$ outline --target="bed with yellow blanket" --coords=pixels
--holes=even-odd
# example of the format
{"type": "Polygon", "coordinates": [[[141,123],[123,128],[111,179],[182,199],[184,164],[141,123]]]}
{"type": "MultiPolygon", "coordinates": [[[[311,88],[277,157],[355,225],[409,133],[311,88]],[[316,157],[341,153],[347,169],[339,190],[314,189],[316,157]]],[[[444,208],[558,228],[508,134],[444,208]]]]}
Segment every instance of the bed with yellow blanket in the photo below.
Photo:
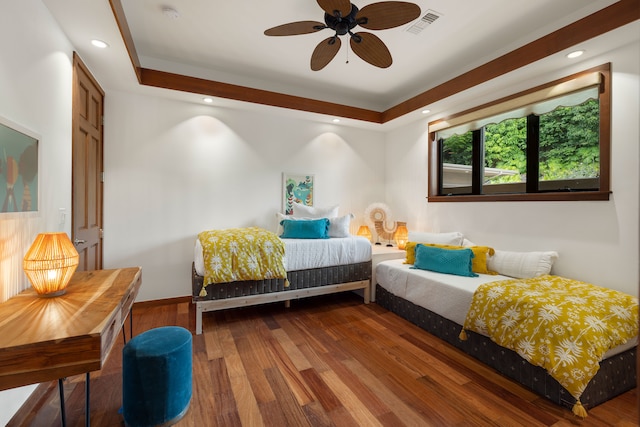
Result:
{"type": "Polygon", "coordinates": [[[478,274],[474,278],[417,269],[401,260],[379,262],[376,269],[376,303],[430,332],[546,398],[585,417],[587,410],[636,386],[636,361],[638,330],[638,299],[634,296],[582,282],[548,274],[520,280],[502,275],[478,274]]]}
{"type": "Polygon", "coordinates": [[[274,233],[258,227],[247,227],[202,231],[197,237],[192,270],[192,298],[196,308],[196,334],[202,333],[203,325],[202,321],[203,313],[216,310],[282,301],[287,304],[294,299],[345,291],[361,289],[364,295],[364,302],[369,303],[371,268],[371,246],[368,240],[357,236],[325,239],[282,239],[274,233]]]}
{"type": "Polygon", "coordinates": [[[506,280],[480,285],[475,292],[460,337],[466,339],[466,330],[471,330],[489,337],[499,345],[514,351],[531,364],[542,367],[577,400],[572,410],[577,416],[587,416],[579,398],[598,370],[606,352],[625,343],[638,334],[638,302],[636,298],[624,293],[583,282],[558,276],[546,275],[536,278],[506,280]]]}
{"type": "Polygon", "coordinates": [[[210,284],[268,279],[286,279],[286,272],[284,264],[285,248],[284,243],[273,233],[257,227],[235,228],[221,230],[210,230],[199,233],[198,238],[203,248],[204,262],[207,267],[205,271],[204,283],[199,294],[203,297],[207,295],[206,287],[210,284]]]}

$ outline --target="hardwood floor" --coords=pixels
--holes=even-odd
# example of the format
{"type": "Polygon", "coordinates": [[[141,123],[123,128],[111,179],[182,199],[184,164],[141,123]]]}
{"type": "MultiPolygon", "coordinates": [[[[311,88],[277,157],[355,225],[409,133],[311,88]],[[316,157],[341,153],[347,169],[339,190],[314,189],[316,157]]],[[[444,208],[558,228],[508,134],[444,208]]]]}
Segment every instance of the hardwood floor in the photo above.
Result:
{"type": "MultiPolygon", "coordinates": [[[[288,310],[281,304],[208,313],[204,315],[204,334],[194,337],[193,373],[193,395],[189,411],[177,426],[538,426],[638,426],[637,388],[590,410],[587,419],[578,419],[568,410],[543,399],[463,353],[375,304],[363,305],[361,298],[349,293],[292,302],[288,310]]],[[[91,426],[124,426],[120,413],[122,387],[121,382],[122,340],[118,340],[103,370],[91,374],[91,426]]],[[[159,306],[134,307],[134,335],[158,326],[177,325],[194,330],[194,318],[189,302],[159,306]]],[[[39,426],[59,426],[60,419],[57,389],[53,383],[24,422],[8,425],[39,426]]],[[[66,379],[65,390],[68,426],[84,425],[84,375],[66,379]]]]}

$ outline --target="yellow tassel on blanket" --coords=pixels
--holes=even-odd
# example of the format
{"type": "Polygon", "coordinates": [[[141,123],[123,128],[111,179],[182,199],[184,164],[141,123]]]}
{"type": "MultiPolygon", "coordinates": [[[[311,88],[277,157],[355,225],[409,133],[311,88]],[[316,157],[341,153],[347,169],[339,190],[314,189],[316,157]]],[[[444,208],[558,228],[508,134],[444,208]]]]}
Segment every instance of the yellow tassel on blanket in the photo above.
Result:
{"type": "Polygon", "coordinates": [[[583,418],[587,417],[587,412],[579,400],[573,405],[572,411],[575,415],[580,417],[583,418]]]}
{"type": "Polygon", "coordinates": [[[203,297],[207,296],[207,292],[206,291],[205,286],[202,286],[200,293],[199,291],[199,296],[202,297],[203,297]]]}
{"type": "MultiPolygon", "coordinates": [[[[575,415],[580,417],[583,418],[587,417],[587,412],[579,400],[573,405],[572,411],[575,415]]],[[[467,341],[468,337],[465,330],[463,329],[462,329],[459,335],[459,339],[463,341],[467,341]]]]}

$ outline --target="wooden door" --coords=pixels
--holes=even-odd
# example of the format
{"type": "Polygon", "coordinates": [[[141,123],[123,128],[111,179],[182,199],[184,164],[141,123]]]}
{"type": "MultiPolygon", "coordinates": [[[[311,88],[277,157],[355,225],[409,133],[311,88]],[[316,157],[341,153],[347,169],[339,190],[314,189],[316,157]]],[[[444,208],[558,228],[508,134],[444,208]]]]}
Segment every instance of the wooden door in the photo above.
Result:
{"type": "Polygon", "coordinates": [[[74,51],[73,94],[72,195],[72,239],[80,256],[78,271],[102,269],[103,262],[102,258],[103,252],[102,234],[103,220],[103,114],[104,92],[76,53],[74,51]]]}

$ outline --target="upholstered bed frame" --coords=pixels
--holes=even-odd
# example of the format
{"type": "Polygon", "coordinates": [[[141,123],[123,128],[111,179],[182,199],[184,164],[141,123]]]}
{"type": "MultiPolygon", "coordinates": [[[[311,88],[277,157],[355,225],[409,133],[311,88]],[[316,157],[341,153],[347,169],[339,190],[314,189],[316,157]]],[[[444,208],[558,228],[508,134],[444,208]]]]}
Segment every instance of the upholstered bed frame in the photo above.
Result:
{"type": "MultiPolygon", "coordinates": [[[[576,401],[565,389],[542,368],[528,363],[515,352],[498,345],[483,335],[467,331],[468,340],[464,341],[458,339],[462,326],[413,303],[395,295],[376,283],[376,303],[476,358],[503,374],[556,403],[571,409],[576,401]]],[[[637,346],[626,351],[601,361],[599,371],[588,385],[581,397],[582,405],[588,409],[636,387],[636,358],[637,346]]]]}
{"type": "Polygon", "coordinates": [[[290,300],[308,297],[352,290],[362,289],[364,294],[364,303],[369,303],[370,297],[370,282],[372,270],[372,265],[371,261],[359,263],[287,272],[287,279],[290,285],[286,287],[284,279],[268,279],[256,281],[247,281],[213,284],[206,286],[207,296],[200,296],[204,278],[196,273],[195,265],[192,266],[192,300],[196,307],[196,334],[201,334],[203,329],[202,318],[204,312],[282,301],[288,306],[290,300]]]}

